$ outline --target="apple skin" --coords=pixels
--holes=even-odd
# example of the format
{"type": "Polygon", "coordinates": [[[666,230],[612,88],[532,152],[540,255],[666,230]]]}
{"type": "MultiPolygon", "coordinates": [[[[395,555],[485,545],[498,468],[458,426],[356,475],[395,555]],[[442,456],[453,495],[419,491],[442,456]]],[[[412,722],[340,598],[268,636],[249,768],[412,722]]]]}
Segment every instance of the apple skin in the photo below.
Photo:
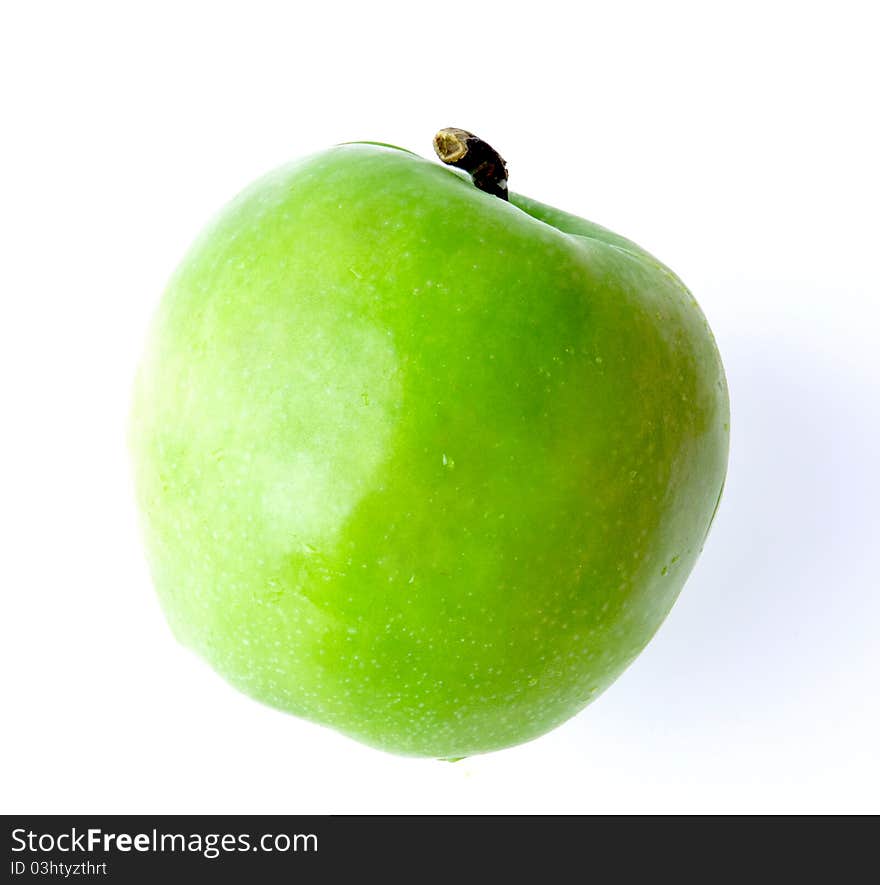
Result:
{"type": "Polygon", "coordinates": [[[370,745],[399,754],[453,758],[491,751],[535,738],[570,718],[598,696],[642,650],[667,615],[700,552],[720,497],[727,464],[729,404],[722,363],[706,320],[691,294],[673,273],[633,243],[593,224],[513,193],[509,203],[477,190],[465,175],[400,149],[371,143],[344,144],[276,170],[246,189],[209,224],[173,276],[160,305],[137,378],[131,432],[137,493],[156,590],[173,632],[237,688],[262,702],[333,728],[370,745]]]}

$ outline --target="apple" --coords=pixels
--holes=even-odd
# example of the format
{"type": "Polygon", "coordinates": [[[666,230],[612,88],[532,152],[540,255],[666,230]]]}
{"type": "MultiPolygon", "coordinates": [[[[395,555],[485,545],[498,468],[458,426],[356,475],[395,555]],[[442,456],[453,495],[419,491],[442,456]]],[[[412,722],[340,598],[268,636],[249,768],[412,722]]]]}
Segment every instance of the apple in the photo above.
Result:
{"type": "Polygon", "coordinates": [[[506,166],[484,143],[457,130],[443,130],[436,144],[445,165],[376,142],[343,144],[273,171],[242,192],[206,227],[171,279],[152,328],[136,381],[130,433],[138,500],[155,587],[173,633],[238,689],[263,702],[396,754],[456,758],[527,742],[569,719],[607,688],[648,643],[675,601],[705,541],[722,489],[727,464],[729,407],[723,368],[712,334],[694,298],[674,273],[634,243],[595,224],[506,190],[506,166]]]}

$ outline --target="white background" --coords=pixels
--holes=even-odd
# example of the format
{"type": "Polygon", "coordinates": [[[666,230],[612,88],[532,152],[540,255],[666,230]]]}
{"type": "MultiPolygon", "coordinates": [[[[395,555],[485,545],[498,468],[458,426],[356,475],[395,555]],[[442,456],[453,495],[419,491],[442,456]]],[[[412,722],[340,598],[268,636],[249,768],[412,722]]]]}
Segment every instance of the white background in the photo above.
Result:
{"type": "Polygon", "coordinates": [[[8,812],[324,812],[879,811],[880,791],[878,386],[880,203],[876,32],[871,3],[524,3],[451,5],[404,2],[248,3],[6,3],[0,21],[0,88],[3,92],[0,176],[0,352],[2,387],[2,810],[8,812]],[[249,181],[287,159],[345,140],[380,139],[430,155],[432,133],[445,124],[474,129],[508,159],[513,189],[604,224],[636,240],[674,268],[692,287],[715,331],[732,387],[732,453],[725,498],[704,554],[668,621],[642,656],[596,704],[553,733],[522,747],[454,764],[391,757],[247,700],[172,640],[151,590],[136,527],[124,435],[132,375],[147,323],[170,272],[207,217],[249,181]]]}

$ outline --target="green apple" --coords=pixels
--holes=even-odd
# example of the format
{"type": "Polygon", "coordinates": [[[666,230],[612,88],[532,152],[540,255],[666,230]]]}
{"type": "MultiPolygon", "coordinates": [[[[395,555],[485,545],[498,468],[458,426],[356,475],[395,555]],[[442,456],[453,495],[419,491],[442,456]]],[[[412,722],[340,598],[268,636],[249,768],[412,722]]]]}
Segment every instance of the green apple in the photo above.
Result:
{"type": "Polygon", "coordinates": [[[137,492],[154,583],[172,631],[238,689],[269,705],[328,726],[378,748],[402,754],[453,758],[491,751],[535,738],[563,722],[597,697],[643,649],[670,610],[704,543],[726,477],[729,403],[722,364],[707,322],[689,291],[671,271],[635,244],[601,227],[526,197],[485,193],[461,172],[387,145],[342,144],[272,172],[245,190],[208,225],[172,277],[158,311],[136,381],[131,433],[137,492]]]}

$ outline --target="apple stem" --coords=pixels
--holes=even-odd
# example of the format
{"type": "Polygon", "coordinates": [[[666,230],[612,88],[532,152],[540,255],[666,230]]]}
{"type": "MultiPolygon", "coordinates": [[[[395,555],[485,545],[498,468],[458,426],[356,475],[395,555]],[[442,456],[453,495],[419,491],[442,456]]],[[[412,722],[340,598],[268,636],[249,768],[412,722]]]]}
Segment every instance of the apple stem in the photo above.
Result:
{"type": "Polygon", "coordinates": [[[452,127],[441,129],[435,136],[433,142],[435,151],[440,160],[445,164],[461,169],[470,175],[474,185],[479,189],[503,200],[508,200],[507,177],[507,167],[505,162],[495,149],[474,134],[461,129],[452,127]]]}

